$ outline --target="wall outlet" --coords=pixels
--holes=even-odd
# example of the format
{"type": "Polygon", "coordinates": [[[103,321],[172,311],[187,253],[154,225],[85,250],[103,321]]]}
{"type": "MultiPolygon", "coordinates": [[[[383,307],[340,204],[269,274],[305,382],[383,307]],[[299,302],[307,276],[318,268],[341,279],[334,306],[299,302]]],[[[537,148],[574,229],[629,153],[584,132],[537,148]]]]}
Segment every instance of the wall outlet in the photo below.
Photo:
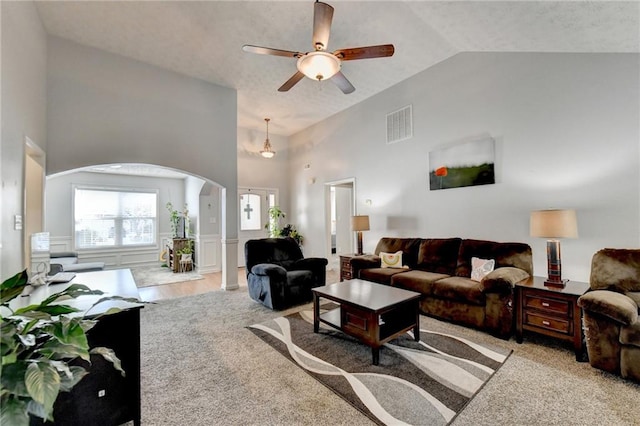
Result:
{"type": "Polygon", "coordinates": [[[14,229],[17,230],[22,230],[23,221],[22,220],[22,215],[15,215],[14,218],[14,229]]]}

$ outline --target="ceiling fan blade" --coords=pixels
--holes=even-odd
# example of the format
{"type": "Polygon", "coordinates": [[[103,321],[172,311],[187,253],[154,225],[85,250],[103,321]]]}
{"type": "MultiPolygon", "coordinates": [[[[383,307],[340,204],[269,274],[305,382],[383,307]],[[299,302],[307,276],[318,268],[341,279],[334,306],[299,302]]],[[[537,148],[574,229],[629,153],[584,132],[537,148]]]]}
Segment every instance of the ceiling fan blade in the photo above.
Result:
{"type": "Polygon", "coordinates": [[[249,45],[244,45],[242,48],[243,51],[251,53],[268,55],[288,57],[297,58],[302,55],[302,53],[264,47],[249,45]]]}
{"type": "Polygon", "coordinates": [[[336,50],[333,54],[343,61],[362,59],[384,57],[389,57],[393,55],[395,50],[393,44],[387,44],[385,45],[380,45],[363,47],[351,48],[336,50]]]}
{"type": "Polygon", "coordinates": [[[334,11],[333,7],[325,3],[318,1],[314,2],[314,15],[313,38],[313,45],[316,50],[325,50],[328,44],[330,33],[332,19],[334,11]]]}
{"type": "Polygon", "coordinates": [[[355,88],[344,75],[340,70],[338,73],[331,77],[331,81],[333,81],[341,90],[345,94],[349,94],[355,91],[355,88]]]}
{"type": "Polygon", "coordinates": [[[294,75],[281,86],[278,90],[280,92],[285,92],[289,90],[290,89],[301,80],[304,76],[304,74],[299,71],[297,71],[294,75]]]}

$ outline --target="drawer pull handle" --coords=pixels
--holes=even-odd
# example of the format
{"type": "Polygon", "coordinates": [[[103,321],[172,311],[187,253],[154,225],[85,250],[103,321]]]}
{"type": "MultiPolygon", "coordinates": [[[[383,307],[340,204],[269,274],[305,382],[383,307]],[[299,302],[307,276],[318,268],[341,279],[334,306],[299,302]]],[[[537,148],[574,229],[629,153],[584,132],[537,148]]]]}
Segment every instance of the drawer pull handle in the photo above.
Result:
{"type": "Polygon", "coordinates": [[[548,326],[550,325],[550,322],[548,321],[544,321],[543,319],[542,324],[548,326]]]}
{"type": "Polygon", "coordinates": [[[547,302],[542,302],[542,306],[544,307],[548,307],[551,305],[547,302]]]}

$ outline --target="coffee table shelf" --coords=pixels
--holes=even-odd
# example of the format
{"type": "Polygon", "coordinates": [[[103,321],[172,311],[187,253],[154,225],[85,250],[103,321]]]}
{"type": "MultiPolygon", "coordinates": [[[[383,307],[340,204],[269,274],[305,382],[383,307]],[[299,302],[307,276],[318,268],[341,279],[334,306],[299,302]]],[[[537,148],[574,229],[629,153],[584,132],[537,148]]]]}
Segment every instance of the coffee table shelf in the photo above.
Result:
{"type": "Polygon", "coordinates": [[[335,308],[320,315],[320,321],[324,323],[339,329],[340,327],[340,315],[341,313],[340,308],[335,308]]]}
{"type": "Polygon", "coordinates": [[[324,323],[358,339],[372,348],[373,365],[377,365],[379,361],[379,348],[385,343],[413,329],[415,341],[419,341],[419,320],[418,301],[421,294],[414,292],[356,279],[312,289],[314,300],[314,333],[319,332],[319,323],[324,323]],[[339,307],[320,314],[320,301],[321,297],[339,303],[339,307]]]}

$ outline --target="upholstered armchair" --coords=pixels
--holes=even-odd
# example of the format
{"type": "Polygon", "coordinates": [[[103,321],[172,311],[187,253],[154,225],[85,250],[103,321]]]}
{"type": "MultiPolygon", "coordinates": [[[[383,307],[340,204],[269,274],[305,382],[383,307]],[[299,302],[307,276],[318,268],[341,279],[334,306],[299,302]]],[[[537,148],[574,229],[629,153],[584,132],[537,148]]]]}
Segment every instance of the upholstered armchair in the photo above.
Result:
{"type": "Polygon", "coordinates": [[[304,258],[299,245],[291,238],[266,238],[247,241],[245,245],[245,256],[248,290],[251,298],[274,310],[281,310],[299,304],[310,301],[312,297],[311,288],[325,285],[327,258],[304,258]]]}
{"type": "Polygon", "coordinates": [[[594,367],[640,382],[640,249],[604,249],[597,252],[592,259],[590,282],[590,290],[577,301],[583,310],[583,318],[589,362],[594,367]]]}

